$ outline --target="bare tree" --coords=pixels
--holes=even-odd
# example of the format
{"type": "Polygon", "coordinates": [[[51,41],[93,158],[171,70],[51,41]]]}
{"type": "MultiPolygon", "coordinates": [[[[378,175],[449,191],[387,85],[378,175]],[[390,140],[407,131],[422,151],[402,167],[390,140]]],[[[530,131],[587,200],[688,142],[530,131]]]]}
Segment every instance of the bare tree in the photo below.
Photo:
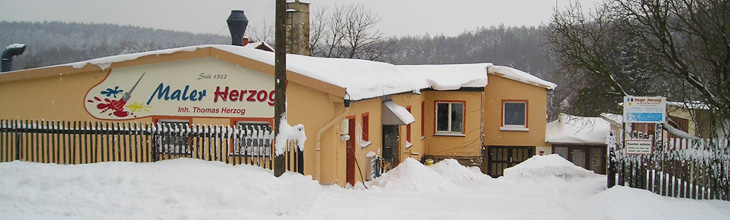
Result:
{"type": "Polygon", "coordinates": [[[273,25],[269,23],[266,19],[262,19],[264,20],[258,24],[254,25],[249,25],[248,31],[247,34],[249,37],[249,39],[255,42],[266,42],[270,44],[273,44],[273,38],[275,30],[273,25]]]}
{"type": "Polygon", "coordinates": [[[378,20],[376,15],[369,10],[360,5],[347,5],[343,6],[335,6],[332,13],[328,13],[327,8],[322,7],[314,10],[313,17],[313,21],[310,27],[310,48],[312,56],[351,58],[359,59],[378,60],[385,54],[392,52],[394,41],[378,31],[373,29],[378,20]]]}
{"type": "Polygon", "coordinates": [[[717,121],[716,127],[723,127],[730,115],[730,2],[726,0],[608,0],[588,16],[584,15],[578,3],[564,11],[556,11],[551,24],[551,29],[547,34],[550,42],[561,66],[571,76],[580,78],[587,84],[599,85],[584,87],[582,92],[589,88],[598,93],[613,94],[613,97],[627,95],[663,95],[675,100],[686,102],[700,100],[709,105],[717,121]]]}

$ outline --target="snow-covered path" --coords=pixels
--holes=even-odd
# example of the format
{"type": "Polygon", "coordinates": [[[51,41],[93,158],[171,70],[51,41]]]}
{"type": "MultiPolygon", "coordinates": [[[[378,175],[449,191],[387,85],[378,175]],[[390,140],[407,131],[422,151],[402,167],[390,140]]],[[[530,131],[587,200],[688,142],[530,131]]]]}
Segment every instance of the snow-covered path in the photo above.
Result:
{"type": "Polygon", "coordinates": [[[495,179],[461,166],[453,160],[442,161],[431,167],[421,165],[415,161],[407,161],[376,180],[366,183],[370,189],[364,189],[361,184],[352,189],[319,185],[309,177],[289,173],[280,178],[274,178],[270,171],[248,166],[230,166],[222,163],[183,159],[145,164],[123,163],[106,163],[83,165],[34,164],[22,162],[0,163],[0,219],[375,219],[379,220],[392,219],[726,219],[730,214],[730,202],[681,199],[662,197],[646,191],[623,187],[605,188],[605,176],[589,174],[568,165],[554,157],[537,157],[529,163],[518,165],[503,177],[495,179]]]}

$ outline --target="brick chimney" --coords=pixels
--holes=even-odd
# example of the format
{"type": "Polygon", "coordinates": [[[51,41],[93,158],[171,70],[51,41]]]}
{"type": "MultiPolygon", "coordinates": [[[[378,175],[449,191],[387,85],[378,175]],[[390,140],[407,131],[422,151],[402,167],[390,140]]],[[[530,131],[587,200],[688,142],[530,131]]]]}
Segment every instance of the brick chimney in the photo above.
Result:
{"type": "Polygon", "coordinates": [[[287,2],[286,37],[286,53],[310,56],[309,38],[310,31],[309,8],[310,3],[306,3],[296,0],[293,2],[287,2]]]}

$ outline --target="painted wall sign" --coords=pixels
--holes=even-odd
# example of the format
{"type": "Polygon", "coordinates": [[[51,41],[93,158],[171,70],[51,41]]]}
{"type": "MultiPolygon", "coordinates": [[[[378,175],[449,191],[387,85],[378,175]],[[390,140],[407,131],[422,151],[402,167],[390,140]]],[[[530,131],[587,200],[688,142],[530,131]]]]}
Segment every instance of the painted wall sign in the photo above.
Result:
{"type": "Polygon", "coordinates": [[[89,90],[84,100],[86,111],[94,117],[100,119],[124,120],[152,116],[226,117],[273,117],[274,93],[274,77],[269,75],[212,58],[200,58],[188,60],[112,69],[103,81],[89,90]]]}
{"type": "Polygon", "coordinates": [[[626,152],[627,154],[640,155],[648,155],[652,154],[652,141],[650,140],[626,140],[626,152]]]}
{"type": "Polygon", "coordinates": [[[625,123],[664,123],[666,119],[666,97],[641,97],[625,96],[624,99],[623,114],[625,123]]]}

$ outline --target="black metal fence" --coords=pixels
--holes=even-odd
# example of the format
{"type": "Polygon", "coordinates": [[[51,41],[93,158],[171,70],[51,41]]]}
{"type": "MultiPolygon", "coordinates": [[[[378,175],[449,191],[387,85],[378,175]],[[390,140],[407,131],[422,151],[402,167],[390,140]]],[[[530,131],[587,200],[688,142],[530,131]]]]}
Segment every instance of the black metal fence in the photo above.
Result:
{"type": "MultiPolygon", "coordinates": [[[[273,133],[270,127],[259,127],[207,125],[165,124],[120,122],[54,121],[16,120],[0,120],[0,163],[16,160],[44,163],[71,164],[82,164],[114,161],[137,162],[150,162],[178,158],[193,158],[210,161],[219,161],[234,165],[245,164],[253,165],[273,170],[273,133]]],[[[288,141],[289,147],[285,154],[287,170],[303,173],[304,167],[304,153],[297,148],[295,141],[288,141]]]]}
{"type": "Polygon", "coordinates": [[[635,188],[644,189],[660,195],[682,198],[730,200],[730,139],[699,139],[695,140],[689,139],[669,139],[655,143],[652,153],[648,155],[637,155],[627,154],[622,145],[609,152],[610,161],[608,178],[609,188],[614,183],[635,188]]]}

